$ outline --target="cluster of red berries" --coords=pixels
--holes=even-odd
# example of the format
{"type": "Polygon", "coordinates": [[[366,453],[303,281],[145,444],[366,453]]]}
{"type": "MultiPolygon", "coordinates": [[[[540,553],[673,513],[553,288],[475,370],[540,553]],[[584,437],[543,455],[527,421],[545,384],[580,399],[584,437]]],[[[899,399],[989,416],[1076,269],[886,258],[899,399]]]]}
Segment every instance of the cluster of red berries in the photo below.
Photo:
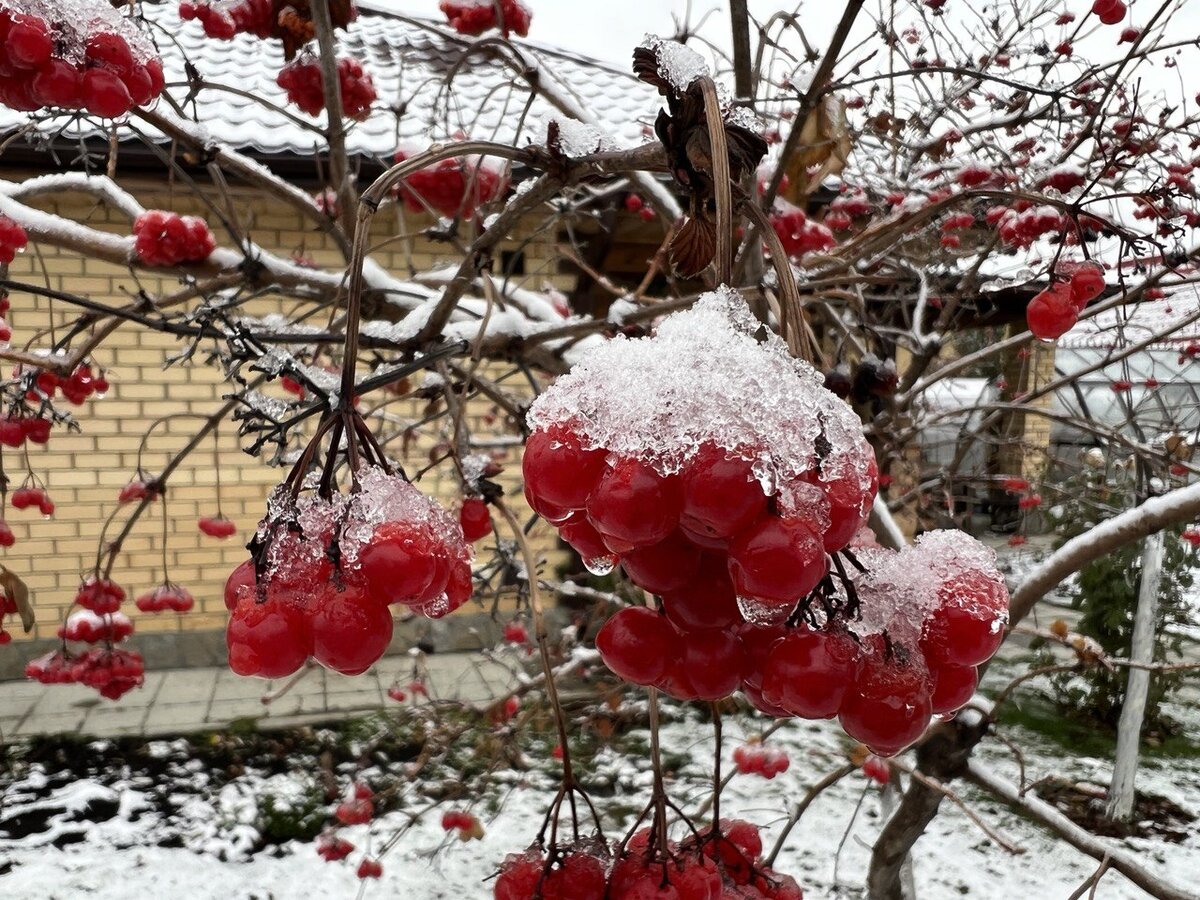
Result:
{"type": "MultiPolygon", "coordinates": [[[[318,116],[325,108],[323,78],[320,63],[310,56],[303,56],[289,63],[280,70],[275,82],[286,91],[288,101],[310,116],[318,116]]],[[[337,67],[343,112],[346,117],[360,122],[367,119],[377,95],[371,76],[363,68],[358,60],[348,57],[338,58],[337,67]]]]}
{"type": "Polygon", "coordinates": [[[1027,247],[1044,234],[1060,235],[1067,229],[1068,219],[1057,209],[1049,205],[1036,206],[1029,205],[1022,209],[1011,208],[1004,206],[992,207],[987,214],[988,223],[997,226],[999,236],[1006,245],[1013,247],[1027,247]]]}
{"type": "Polygon", "coordinates": [[[654,209],[646,205],[642,198],[637,194],[631,193],[626,196],[624,202],[624,206],[627,212],[638,215],[643,221],[652,221],[657,217],[654,209]]]}
{"type": "Polygon", "coordinates": [[[527,35],[532,16],[531,11],[519,0],[499,0],[498,4],[492,0],[441,0],[439,8],[446,16],[451,27],[460,34],[475,36],[499,27],[506,38],[513,32],[522,37],[527,35]],[[497,20],[496,5],[498,5],[501,19],[497,20]]]}
{"type": "Polygon", "coordinates": [[[8,596],[7,593],[0,592],[0,646],[6,645],[12,641],[12,636],[4,627],[4,619],[11,615],[17,615],[19,612],[15,599],[8,596]]]}
{"type": "MultiPolygon", "coordinates": [[[[502,196],[508,187],[508,177],[506,171],[476,157],[460,159],[447,159],[409,174],[401,182],[397,193],[411,212],[420,213],[431,209],[441,216],[471,218],[479,207],[502,196]]],[[[401,149],[395,153],[395,162],[400,163],[414,155],[412,151],[401,149]]]]}
{"type": "Polygon", "coordinates": [[[1126,16],[1127,8],[1123,0],[1094,0],[1092,7],[1092,13],[1097,16],[1102,23],[1108,25],[1120,24],[1126,16]]]}
{"type": "Polygon", "coordinates": [[[124,613],[117,612],[101,616],[89,610],[83,609],[71,614],[57,632],[59,638],[68,641],[92,644],[103,642],[113,644],[122,642],[134,632],[134,624],[124,613]]]}
{"type": "Polygon", "coordinates": [[[823,252],[835,246],[836,241],[829,227],[822,223],[809,219],[802,209],[782,200],[777,200],[770,216],[770,221],[786,252],[791,257],[798,257],[810,252],[823,252]]]}
{"type": "Polygon", "coordinates": [[[198,521],[199,530],[206,535],[220,539],[225,539],[236,533],[237,528],[235,523],[222,515],[218,514],[217,516],[202,516],[198,521]]]}
{"type": "Polygon", "coordinates": [[[26,441],[36,444],[47,444],[51,431],[51,422],[47,419],[36,417],[18,417],[6,416],[0,419],[0,445],[15,448],[22,446],[26,441]]]}
{"type": "Polygon", "coordinates": [[[226,582],[225,604],[232,611],[226,634],[231,669],[238,674],[274,678],[293,674],[310,656],[324,666],[347,675],[361,674],[380,658],[391,642],[393,623],[389,605],[399,603],[430,617],[442,617],[465,603],[472,595],[471,551],[455,518],[409,483],[372,467],[360,476],[361,491],[348,497],[292,499],[288,485],[279,487],[268,505],[273,512],[260,522],[257,539],[264,547],[258,567],[252,559],[237,567],[226,582]]]}
{"type": "Polygon", "coordinates": [[[174,266],[183,263],[198,263],[208,258],[215,248],[215,239],[207,224],[201,217],[181,216],[177,213],[161,210],[149,210],[138,216],[134,223],[135,251],[141,262],[149,266],[174,266]]]}
{"type": "Polygon", "coordinates": [[[775,872],[761,862],[762,840],[757,827],[742,820],[721,820],[719,830],[668,844],[667,857],[663,859],[649,828],[638,831],[615,858],[595,842],[560,848],[550,857],[536,847],[519,854],[510,854],[502,864],[493,891],[494,900],[704,900],[736,897],[740,900],[802,900],[803,892],[792,877],[775,872]]]}
{"type": "Polygon", "coordinates": [[[185,613],[190,611],[194,605],[194,598],[186,589],[169,581],[136,598],[135,605],[143,613],[159,613],[169,611],[179,613],[185,613]]]}
{"type": "Polygon", "coordinates": [[[441,821],[442,828],[447,832],[457,832],[457,836],[462,842],[483,838],[484,832],[481,824],[476,816],[466,811],[450,810],[444,812],[441,821]]]}
{"type": "Polygon", "coordinates": [[[91,649],[76,657],[67,656],[62,650],[54,651],[30,661],[25,668],[26,677],[44,684],[78,683],[97,690],[105,699],[117,700],[130,690],[141,685],[144,678],[144,665],[142,657],[134,651],[116,650],[105,647],[91,649]]]}
{"type": "Polygon", "coordinates": [[[790,760],[786,752],[773,747],[767,747],[761,744],[749,744],[734,748],[733,759],[738,771],[743,774],[757,774],[769,780],[787,771],[790,766],[790,760]]]}
{"type": "Polygon", "coordinates": [[[38,15],[15,9],[0,9],[0,44],[5,52],[0,60],[0,98],[9,108],[20,111],[35,111],[45,107],[81,109],[103,117],[119,117],[134,107],[147,104],[162,92],[164,81],[161,61],[150,53],[121,16],[106,3],[97,1],[95,15],[79,20],[48,21],[38,15]],[[84,27],[97,29],[82,33],[84,27]]]}
{"type": "Polygon", "coordinates": [[[1073,327],[1085,306],[1101,294],[1106,286],[1102,267],[1097,263],[1089,261],[1069,267],[1060,267],[1059,274],[1066,275],[1065,280],[1055,281],[1031,300],[1026,311],[1028,327],[1035,337],[1045,341],[1054,341],[1073,327]]]}
{"type": "Polygon", "coordinates": [[[15,490],[12,495],[11,502],[13,508],[20,510],[31,508],[37,508],[45,516],[51,516],[55,509],[55,505],[44,489],[36,486],[26,485],[15,490]]]}
{"type": "Polygon", "coordinates": [[[28,237],[23,227],[12,219],[5,216],[0,216],[0,264],[8,264],[12,263],[17,253],[23,251],[28,243],[28,237]]]}
{"type": "MultiPolygon", "coordinates": [[[[62,378],[52,371],[35,369],[25,374],[20,367],[14,370],[13,377],[24,377],[26,381],[25,395],[28,402],[37,403],[54,399],[57,392],[74,405],[81,405],[93,396],[103,396],[109,390],[109,383],[103,373],[97,374],[89,364],[80,363],[67,378],[62,378]]],[[[0,444],[17,447],[25,438],[35,443],[47,443],[50,431],[50,421],[37,418],[23,419],[8,417],[0,420],[0,444]]]]}
{"type": "Polygon", "coordinates": [[[237,0],[222,3],[209,0],[181,0],[178,11],[183,21],[200,20],[206,35],[215,39],[230,40],[238,33],[248,33],[264,39],[270,36],[275,23],[274,4],[271,0],[237,0]]]}

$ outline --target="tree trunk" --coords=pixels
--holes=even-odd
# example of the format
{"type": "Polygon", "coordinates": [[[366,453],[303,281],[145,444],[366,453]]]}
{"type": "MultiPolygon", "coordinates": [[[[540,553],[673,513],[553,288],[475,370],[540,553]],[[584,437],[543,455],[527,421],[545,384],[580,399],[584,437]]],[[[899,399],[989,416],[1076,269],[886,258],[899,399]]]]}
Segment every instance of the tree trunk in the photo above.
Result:
{"type": "MultiPolygon", "coordinates": [[[[1128,674],[1127,685],[1118,727],[1116,755],[1107,809],[1108,816],[1114,820],[1127,821],[1132,816],[1135,796],[1135,779],[1138,762],[1141,733],[1151,674],[1146,668],[1130,667],[1128,674]]],[[[1143,545],[1140,585],[1131,646],[1131,661],[1136,664],[1149,664],[1153,663],[1156,618],[1163,560],[1164,536],[1161,531],[1147,537],[1143,545]]]]}

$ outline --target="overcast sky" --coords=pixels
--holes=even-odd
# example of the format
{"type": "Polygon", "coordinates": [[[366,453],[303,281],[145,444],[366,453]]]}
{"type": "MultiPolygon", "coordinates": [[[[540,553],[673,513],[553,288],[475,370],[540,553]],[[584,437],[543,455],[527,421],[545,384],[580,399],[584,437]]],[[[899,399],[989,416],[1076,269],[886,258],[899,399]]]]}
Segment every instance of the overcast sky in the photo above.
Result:
{"type": "MultiPolygon", "coordinates": [[[[653,0],[524,0],[535,14],[529,38],[625,66],[633,49],[648,31],[665,35],[674,32],[673,14],[682,19],[690,5],[693,23],[709,12],[702,34],[723,46],[728,46],[728,3],[722,0],[653,0]]],[[[812,44],[820,48],[829,38],[844,6],[843,0],[809,0],[799,3],[800,20],[812,44]]],[[[1168,35],[1182,38],[1200,36],[1200,0],[1174,0],[1179,8],[1168,27],[1168,35]]],[[[1099,26],[1091,30],[1094,36],[1082,45],[1093,59],[1115,57],[1117,28],[1099,26]]],[[[906,20],[916,15],[916,0],[869,0],[859,22],[865,30],[881,7],[901,9],[906,20]]],[[[437,0],[373,0],[378,4],[433,18],[441,18],[437,0]]],[[[946,14],[963,19],[964,27],[969,28],[978,12],[995,5],[974,0],[947,0],[946,14]]],[[[747,0],[751,15],[764,20],[774,11],[795,9],[796,0],[747,0]]],[[[1128,23],[1143,24],[1158,8],[1161,0],[1133,0],[1128,23]]],[[[1200,53],[1193,46],[1180,61],[1188,75],[1200,83],[1200,53]]],[[[1073,12],[1081,18],[1091,5],[1090,0],[1062,0],[1054,8],[1073,12]]],[[[1046,38],[1052,47],[1059,41],[1062,28],[1047,28],[1046,38]]]]}

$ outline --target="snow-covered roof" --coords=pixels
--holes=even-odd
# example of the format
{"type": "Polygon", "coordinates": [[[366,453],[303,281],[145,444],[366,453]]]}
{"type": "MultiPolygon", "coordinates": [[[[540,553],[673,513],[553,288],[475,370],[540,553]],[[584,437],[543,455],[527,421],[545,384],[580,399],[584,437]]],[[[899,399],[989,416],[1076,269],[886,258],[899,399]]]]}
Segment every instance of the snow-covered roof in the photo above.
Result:
{"type": "Polygon", "coordinates": [[[1056,342],[1059,347],[1067,349],[1109,349],[1125,347],[1145,341],[1156,335],[1169,334],[1151,343],[1150,348],[1178,348],[1183,345],[1200,342],[1200,296],[1190,292],[1174,294],[1160,300],[1144,301],[1135,305],[1117,307],[1080,322],[1056,342]]]}
{"type": "MultiPolygon", "coordinates": [[[[348,122],[347,148],[352,154],[389,159],[400,143],[423,145],[464,132],[472,138],[524,143],[544,140],[546,123],[565,114],[543,96],[535,96],[526,111],[530,88],[512,54],[491,44],[463,59],[472,43],[438,22],[394,13],[370,2],[359,2],[360,15],[347,32],[339,32],[339,51],[360,59],[372,77],[379,96],[366,122],[348,122]]],[[[199,21],[181,22],[175,4],[143,4],[145,17],[162,56],[170,94],[181,102],[187,97],[185,63],[189,61],[205,80],[264,98],[318,127],[325,118],[314,119],[287,105],[283,90],[274,82],[283,62],[279,43],[239,34],[232,42],[206,38],[199,21]]],[[[643,126],[652,123],[661,103],[656,91],[631,75],[607,64],[514,37],[513,42],[527,63],[535,68],[542,88],[605,132],[618,147],[634,146],[647,141],[643,126]]],[[[268,154],[311,154],[322,142],[319,134],[250,98],[218,89],[207,89],[184,107],[214,138],[232,146],[268,154]]],[[[104,134],[96,120],[81,120],[63,132],[64,138],[104,134]]],[[[25,115],[0,107],[0,133],[25,124],[25,115]]],[[[47,133],[59,130],[60,120],[46,124],[47,133]]],[[[150,129],[150,139],[161,137],[150,129]]]]}

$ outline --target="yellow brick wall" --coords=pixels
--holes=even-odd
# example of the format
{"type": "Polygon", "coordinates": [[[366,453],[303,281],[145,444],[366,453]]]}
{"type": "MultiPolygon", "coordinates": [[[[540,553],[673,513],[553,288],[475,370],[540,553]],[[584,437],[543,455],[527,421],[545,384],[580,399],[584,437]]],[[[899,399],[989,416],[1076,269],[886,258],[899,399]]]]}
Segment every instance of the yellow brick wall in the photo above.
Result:
{"type": "MultiPolygon", "coordinates": [[[[125,323],[93,354],[112,385],[108,395],[72,409],[83,430],[69,433],[57,426],[47,447],[30,447],[29,467],[46,485],[57,508],[53,517],[45,520],[34,510],[3,510],[18,543],[0,552],[0,560],[30,585],[38,622],[30,637],[52,637],[68,609],[81,577],[93,567],[104,519],[115,510],[117,493],[136,471],[139,448],[154,419],[176,413],[211,414],[229,389],[218,368],[204,363],[202,352],[194,362],[163,369],[164,361],[185,346],[172,337],[125,323]]],[[[141,632],[222,628],[226,617],[221,594],[226,574],[247,555],[243,546],[262,513],[265,495],[284,473],[242,452],[234,424],[220,429],[221,510],[238,525],[239,534],[224,542],[200,534],[196,519],[216,512],[213,443],[208,441],[171,476],[167,498],[167,555],[171,579],[189,588],[198,602],[191,614],[142,615],[128,602],[125,608],[141,632]]],[[[13,280],[42,284],[112,305],[125,304],[141,285],[151,292],[174,290],[179,284],[45,246],[32,246],[9,268],[13,280]]],[[[263,195],[237,190],[231,194],[239,220],[258,244],[285,257],[301,250],[321,265],[340,268],[341,254],[295,212],[263,195]]],[[[162,512],[157,505],[139,522],[125,545],[113,576],[134,597],[162,581],[162,512]]],[[[13,294],[10,316],[14,349],[48,344],[34,335],[53,325],[59,329],[75,318],[76,310],[29,294],[13,294]]],[[[418,237],[390,242],[373,258],[399,276],[455,259],[453,248],[418,237]]],[[[571,278],[557,273],[552,234],[529,227],[530,242],[524,244],[526,275],[517,282],[534,289],[549,283],[569,289],[571,278]]],[[[116,233],[129,234],[129,220],[82,195],[58,195],[40,207],[116,233]]],[[[154,475],[197,429],[200,420],[183,418],[159,426],[147,442],[141,463],[154,475]]],[[[147,208],[169,208],[184,213],[206,212],[183,192],[172,192],[160,181],[126,185],[147,208]]],[[[412,236],[430,223],[386,208],[377,217],[372,242],[388,241],[402,228],[412,236]]],[[[455,509],[459,492],[448,462],[424,477],[419,485],[455,509]]],[[[473,431],[482,437],[511,433],[501,415],[492,423],[490,401],[472,402],[468,412],[473,431]]],[[[442,435],[426,428],[404,462],[411,472],[427,465],[429,449],[442,435]]],[[[501,481],[523,515],[528,514],[520,498],[519,457],[511,452],[501,481]]],[[[20,451],[4,450],[3,463],[12,489],[21,484],[27,470],[20,451]]],[[[388,415],[416,422],[424,413],[425,401],[402,400],[387,404],[388,415]]],[[[262,315],[292,306],[267,298],[247,310],[262,315]]],[[[545,553],[553,547],[552,533],[540,524],[534,544],[545,553]]],[[[523,378],[507,378],[504,385],[517,396],[530,396],[523,378]]],[[[127,507],[110,527],[110,535],[120,529],[127,507]]],[[[487,370],[492,377],[508,371],[498,363],[487,370]]],[[[393,458],[401,452],[398,440],[388,447],[393,458]]],[[[265,392],[284,397],[276,385],[265,392]]],[[[216,220],[208,219],[221,240],[216,220]]]]}

